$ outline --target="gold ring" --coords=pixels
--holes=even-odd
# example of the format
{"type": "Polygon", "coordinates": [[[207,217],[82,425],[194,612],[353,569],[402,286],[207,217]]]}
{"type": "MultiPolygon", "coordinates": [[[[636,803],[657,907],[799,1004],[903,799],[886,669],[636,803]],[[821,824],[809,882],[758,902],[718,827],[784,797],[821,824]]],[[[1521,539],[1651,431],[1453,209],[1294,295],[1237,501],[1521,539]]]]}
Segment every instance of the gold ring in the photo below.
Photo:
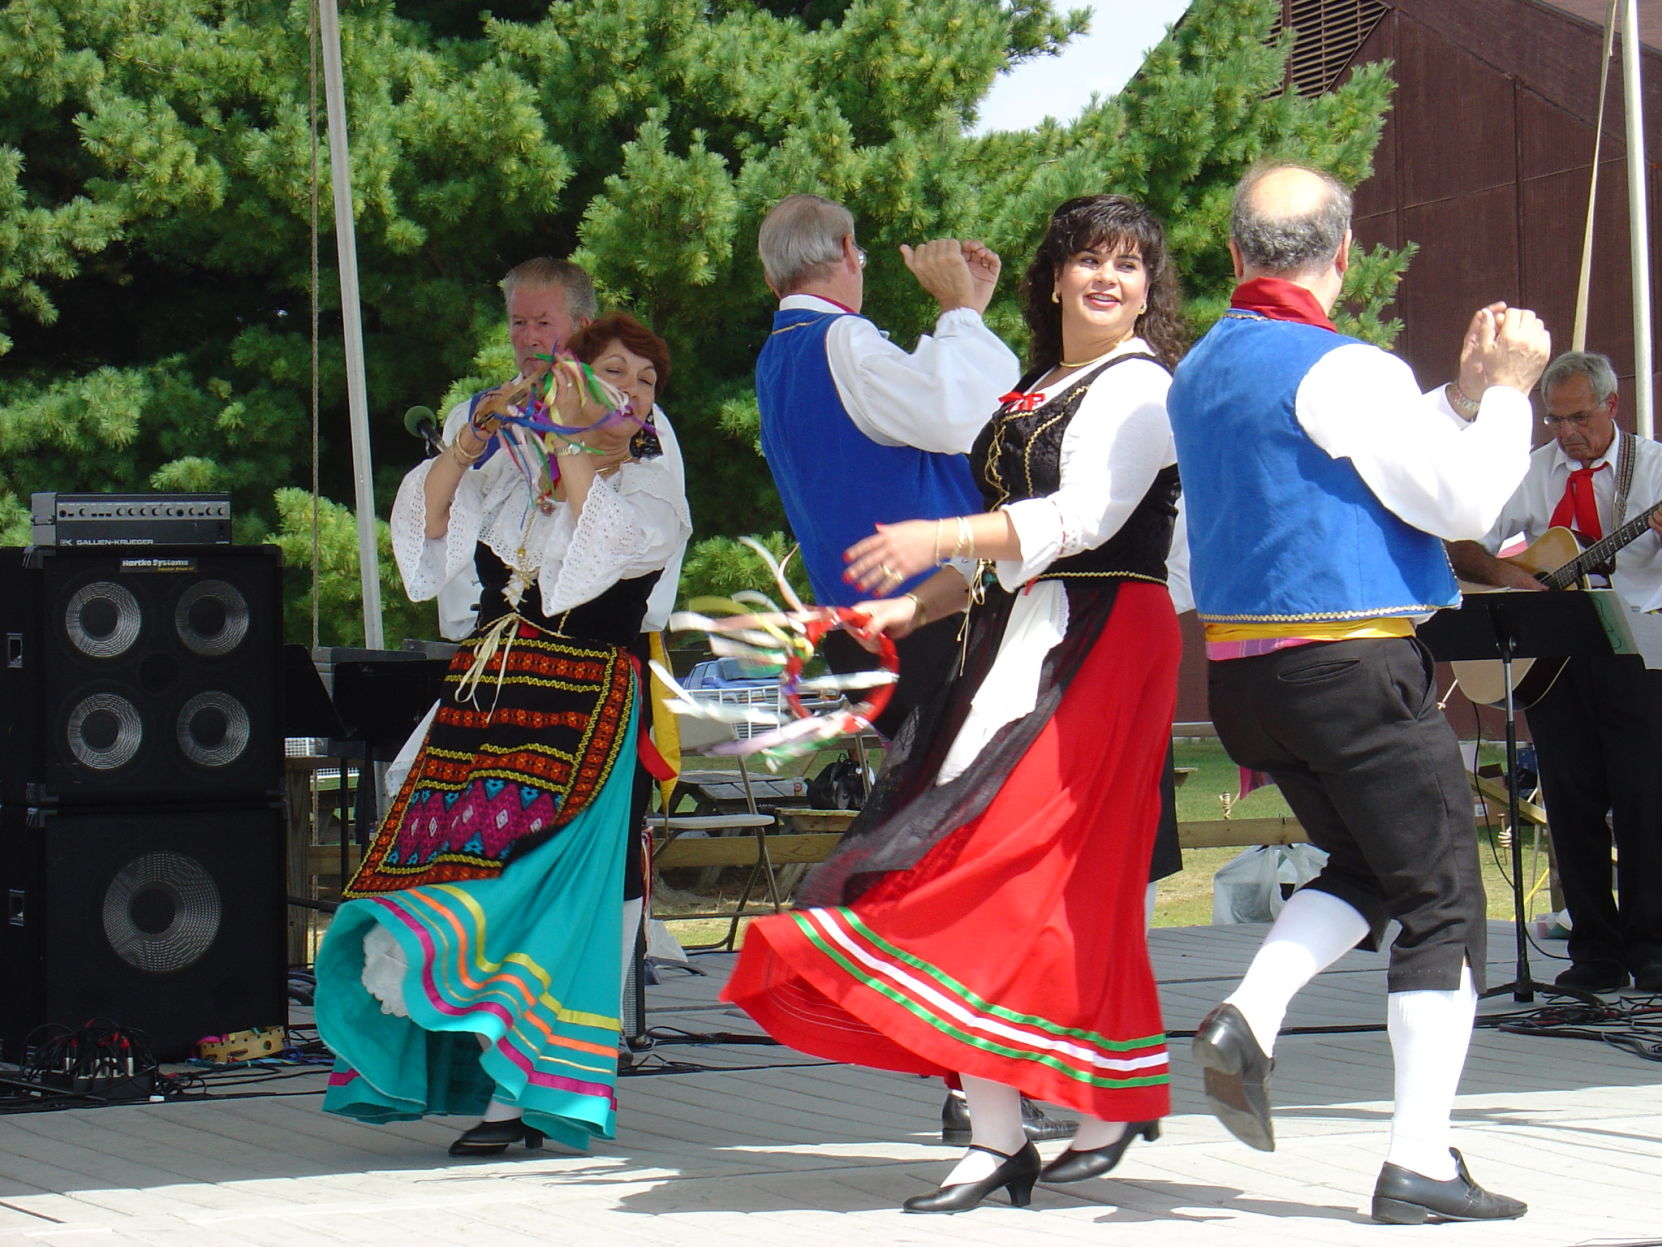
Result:
{"type": "Polygon", "coordinates": [[[885,576],[888,580],[899,580],[903,577],[885,563],[879,563],[879,569],[885,576]]]}

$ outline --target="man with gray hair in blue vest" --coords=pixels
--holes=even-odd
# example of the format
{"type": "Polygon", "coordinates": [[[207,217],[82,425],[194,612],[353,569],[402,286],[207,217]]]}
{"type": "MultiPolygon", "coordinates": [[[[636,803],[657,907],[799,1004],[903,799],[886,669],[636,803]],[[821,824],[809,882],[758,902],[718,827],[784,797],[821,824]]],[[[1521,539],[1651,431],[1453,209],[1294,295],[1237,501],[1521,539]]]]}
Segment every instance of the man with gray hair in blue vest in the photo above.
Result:
{"type": "MultiPolygon", "coordinates": [[[[794,194],[779,202],[764,218],[757,238],[765,279],[781,302],[755,370],[762,446],[818,605],[851,606],[868,596],[846,579],[843,552],[881,524],[973,514],[985,509],[965,457],[976,436],[1020,375],[1019,360],[982,320],[1001,269],[999,257],[982,243],[943,238],[899,249],[908,268],[941,308],[934,330],[908,353],[862,316],[866,254],[856,243],[854,218],[844,206],[816,194],[794,194]]],[[[890,579],[879,596],[911,596],[917,611],[908,631],[889,630],[898,640],[900,680],[876,728],[891,737],[912,708],[947,681],[956,655],[957,618],[927,621],[913,588],[928,574],[890,579]]],[[[829,634],[822,649],[834,671],[866,670],[876,662],[846,634],[829,634]]],[[[1068,1137],[1074,1123],[1053,1120],[1024,1100],[1024,1127],[1034,1140],[1068,1137]]],[[[968,1142],[970,1125],[962,1097],[954,1093],[943,1108],[943,1141],[968,1142]]],[[[953,554],[950,532],[940,557],[953,554]]]]}
{"type": "Polygon", "coordinates": [[[1534,313],[1496,303],[1475,313],[1462,347],[1458,381],[1422,396],[1408,367],[1386,351],[1338,333],[1329,318],[1350,260],[1350,191],[1327,174],[1287,164],[1252,170],[1235,192],[1230,247],[1239,284],[1224,315],[1177,367],[1168,400],[1185,494],[1193,599],[1206,632],[1211,713],[1220,739],[1236,763],[1271,775],[1312,841],[1330,855],[1322,872],[1289,899],[1236,990],[1201,1022],[1193,1044],[1209,1103],[1224,1126],[1254,1148],[1274,1150],[1268,1088],[1278,1032],[1291,998],[1317,973],[1360,943],[1376,943],[1392,917],[1402,926],[1389,951],[1387,1018],[1396,1078],[1390,1145],[1373,1194],[1372,1217],[1385,1223],[1518,1218],[1526,1205],[1477,1186],[1449,1141],[1450,1117],[1484,975],[1486,914],[1465,773],[1454,736],[1437,703],[1430,655],[1414,636],[1414,622],[1460,601],[1440,540],[1480,537],[1494,521],[1527,468],[1532,418],[1528,395],[1548,356],[1549,338],[1534,313]]]}
{"type": "MultiPolygon", "coordinates": [[[[979,431],[1020,376],[1017,358],[981,320],[1001,270],[998,256],[980,243],[941,239],[900,249],[906,265],[942,309],[934,330],[907,353],[863,316],[865,252],[856,244],[854,220],[846,207],[817,195],[796,193],[770,210],[759,229],[758,248],[769,287],[781,300],[772,330],[756,364],[762,447],[819,605],[851,606],[867,596],[845,578],[844,551],[883,523],[964,515],[984,509],[965,457],[979,431]]],[[[918,620],[900,642],[900,684],[877,728],[891,737],[911,707],[945,681],[951,663],[956,622],[918,620]]],[[[827,637],[826,658],[836,671],[864,669],[874,661],[843,633],[827,637]]],[[[890,580],[878,596],[904,597],[926,576],[890,580]]]]}

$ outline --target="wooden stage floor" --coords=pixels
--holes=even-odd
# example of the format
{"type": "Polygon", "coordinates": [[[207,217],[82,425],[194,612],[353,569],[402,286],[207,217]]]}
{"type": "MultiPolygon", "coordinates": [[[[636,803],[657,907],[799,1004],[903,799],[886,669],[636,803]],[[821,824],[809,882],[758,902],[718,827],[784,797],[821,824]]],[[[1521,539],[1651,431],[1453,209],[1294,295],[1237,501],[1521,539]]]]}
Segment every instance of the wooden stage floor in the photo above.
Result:
{"type": "MultiPolygon", "coordinates": [[[[1296,1000],[1288,1026],[1358,1029],[1283,1037],[1275,1086],[1278,1151],[1263,1155],[1235,1142],[1205,1111],[1186,1039],[1173,1039],[1175,1110],[1157,1144],[1135,1143],[1111,1178],[1036,1191],[1031,1211],[994,1203],[960,1217],[909,1217],[896,1211],[904,1197],[934,1188],[956,1152],[938,1144],[939,1084],[819,1062],[779,1046],[662,1043],[645,1056],[643,1070],[678,1062],[700,1069],[624,1078],[618,1138],[585,1156],[522,1151],[491,1161],[449,1161],[444,1148],[465,1122],[443,1119],[377,1129],[322,1115],[319,1072],[271,1084],[275,1093],[204,1101],[0,1115],[0,1244],[37,1247],[347,1244],[787,1244],[791,1247],[898,1244],[1140,1244],[1251,1247],[1400,1243],[1613,1247],[1662,1241],[1662,1064],[1598,1041],[1476,1031],[1457,1107],[1457,1140],[1480,1181],[1532,1204],[1521,1222],[1384,1228],[1367,1220],[1367,1201],[1385,1148],[1391,1088],[1380,956],[1352,952],[1296,1000]]],[[[1259,926],[1157,929],[1152,943],[1170,1030],[1185,1033],[1239,976],[1264,930],[1259,926]]],[[[649,993],[649,1022],[663,1033],[755,1032],[750,1023],[715,1002],[730,957],[696,957],[701,976],[670,971],[649,993]]],[[[1511,979],[1511,926],[1494,923],[1492,981],[1511,979]]],[[[1485,1015],[1523,1008],[1505,997],[1484,1003],[1485,1015]]],[[[1555,963],[1537,959],[1537,977],[1550,979],[1555,963]]]]}

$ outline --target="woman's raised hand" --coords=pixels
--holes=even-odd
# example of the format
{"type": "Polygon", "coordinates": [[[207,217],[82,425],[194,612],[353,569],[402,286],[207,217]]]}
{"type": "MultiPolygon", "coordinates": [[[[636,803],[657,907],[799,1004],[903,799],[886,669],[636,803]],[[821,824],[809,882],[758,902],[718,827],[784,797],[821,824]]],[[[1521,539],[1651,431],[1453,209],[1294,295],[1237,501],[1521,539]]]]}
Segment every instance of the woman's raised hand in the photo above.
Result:
{"type": "Polygon", "coordinates": [[[607,456],[626,451],[636,428],[635,422],[625,419],[604,420],[609,411],[622,409],[628,401],[626,396],[601,378],[595,377],[594,382],[604,396],[604,402],[597,398],[581,365],[571,360],[557,361],[552,370],[547,401],[560,425],[585,429],[575,440],[607,456]]]}

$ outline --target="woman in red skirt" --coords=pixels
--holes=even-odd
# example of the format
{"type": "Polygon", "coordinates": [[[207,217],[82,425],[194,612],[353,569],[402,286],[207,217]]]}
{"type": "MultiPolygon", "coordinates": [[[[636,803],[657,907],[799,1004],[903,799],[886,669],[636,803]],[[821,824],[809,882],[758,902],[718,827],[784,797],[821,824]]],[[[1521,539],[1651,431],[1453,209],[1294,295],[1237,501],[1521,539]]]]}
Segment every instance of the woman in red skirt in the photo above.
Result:
{"type": "Polygon", "coordinates": [[[1145,898],[1175,691],[1179,636],[1165,578],[1179,483],[1164,396],[1181,347],[1177,287],[1160,225],[1138,202],[1106,194],[1071,200],[1058,207],[1022,285],[1033,369],[982,431],[971,456],[989,510],[978,515],[884,526],[848,551],[850,579],[877,595],[934,564],[942,568],[915,592],[865,603],[873,629],[899,636],[947,612],[970,609],[963,672],[897,734],[873,797],[831,858],[806,881],[800,911],[754,922],[726,996],[790,1046],[833,1059],[904,1072],[959,1077],[969,1102],[973,1143],[939,1191],[906,1201],[907,1212],[961,1212],[1002,1187],[1023,1206],[1042,1167],[1021,1126],[1020,1094],[1074,1108],[1083,1120],[1067,1151],[1042,1170],[1045,1181],[1074,1181],[1109,1171],[1135,1136],[1153,1139],[1170,1102],[1166,1048],[1145,938],[1145,898]]]}

